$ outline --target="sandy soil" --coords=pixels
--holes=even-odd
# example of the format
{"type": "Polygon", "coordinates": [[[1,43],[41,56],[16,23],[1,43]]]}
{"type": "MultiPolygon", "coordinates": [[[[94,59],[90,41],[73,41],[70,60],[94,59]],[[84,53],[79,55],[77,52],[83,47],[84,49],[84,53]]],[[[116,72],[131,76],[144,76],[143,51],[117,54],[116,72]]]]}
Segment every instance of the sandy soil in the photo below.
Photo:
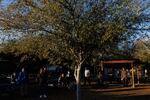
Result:
{"type": "Polygon", "coordinates": [[[82,95],[82,100],[150,100],[150,85],[142,85],[140,86],[136,86],[135,88],[127,87],[112,88],[102,89],[92,89],[94,88],[83,89],[82,91],[83,97],[82,95]]]}

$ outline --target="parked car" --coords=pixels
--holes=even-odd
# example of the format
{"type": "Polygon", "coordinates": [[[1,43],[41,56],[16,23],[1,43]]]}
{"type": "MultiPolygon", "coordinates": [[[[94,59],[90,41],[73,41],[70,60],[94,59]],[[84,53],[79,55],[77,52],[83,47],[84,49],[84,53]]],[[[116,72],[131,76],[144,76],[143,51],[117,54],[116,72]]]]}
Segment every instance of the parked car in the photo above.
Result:
{"type": "Polygon", "coordinates": [[[56,66],[52,65],[54,66],[47,65],[48,73],[48,86],[57,87],[58,85],[58,79],[62,71],[62,67],[60,66],[56,66]]]}

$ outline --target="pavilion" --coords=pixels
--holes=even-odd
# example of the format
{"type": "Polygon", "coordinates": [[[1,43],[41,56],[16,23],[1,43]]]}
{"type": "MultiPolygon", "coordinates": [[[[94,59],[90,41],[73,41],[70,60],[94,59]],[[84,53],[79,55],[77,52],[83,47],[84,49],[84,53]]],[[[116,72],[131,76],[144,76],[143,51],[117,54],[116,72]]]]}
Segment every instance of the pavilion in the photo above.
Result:
{"type": "Polygon", "coordinates": [[[135,68],[138,60],[136,59],[116,59],[118,60],[114,59],[112,60],[101,60],[99,64],[103,70],[104,66],[104,64],[129,64],[130,66],[128,67],[130,67],[132,71],[132,75],[131,78],[132,76],[131,82],[132,80],[132,88],[136,87],[135,86],[135,84],[134,79],[135,81],[134,77],[134,73],[135,75],[134,70],[135,68]]]}

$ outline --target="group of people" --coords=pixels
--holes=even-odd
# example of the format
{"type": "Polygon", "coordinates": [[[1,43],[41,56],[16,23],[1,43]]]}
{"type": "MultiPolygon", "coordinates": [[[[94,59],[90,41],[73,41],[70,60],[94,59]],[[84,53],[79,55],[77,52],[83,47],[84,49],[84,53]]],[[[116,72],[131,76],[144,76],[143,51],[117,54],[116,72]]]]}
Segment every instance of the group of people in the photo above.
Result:
{"type": "Polygon", "coordinates": [[[72,72],[68,70],[67,73],[61,73],[58,79],[58,86],[61,87],[66,87],[70,89],[75,90],[75,78],[73,74],[74,73],[70,73],[72,72]]]}
{"type": "Polygon", "coordinates": [[[20,92],[21,96],[26,96],[27,94],[27,89],[28,79],[28,75],[25,69],[26,68],[23,68],[17,73],[14,72],[11,76],[11,84],[13,84],[13,88],[19,87],[20,88],[20,92]]]}
{"type": "Polygon", "coordinates": [[[123,67],[121,70],[121,81],[125,87],[126,86],[130,83],[131,78],[130,80],[131,76],[130,71],[126,69],[123,67]]]}
{"type": "MultiPolygon", "coordinates": [[[[20,88],[18,89],[20,90],[19,92],[21,96],[27,96],[28,94],[28,89],[29,77],[27,71],[25,67],[22,67],[20,71],[16,72],[14,72],[11,76],[11,84],[13,84],[13,88],[16,89],[20,88]]],[[[48,75],[47,68],[45,67],[41,67],[36,79],[38,83],[39,87],[40,98],[47,98],[47,93],[46,89],[47,91],[47,85],[48,75]]]]}
{"type": "MultiPolygon", "coordinates": [[[[22,96],[26,96],[28,92],[27,93],[28,82],[29,80],[28,75],[26,70],[27,69],[23,67],[18,73],[13,73],[11,77],[11,83],[16,85],[13,85],[15,86],[19,86],[20,88],[20,92],[22,96]]],[[[39,88],[39,93],[40,93],[39,97],[42,98],[47,98],[48,90],[47,92],[48,81],[48,77],[49,79],[48,74],[49,76],[48,72],[47,67],[41,67],[37,75],[36,81],[37,81],[39,88]]],[[[67,73],[63,73],[63,72],[61,73],[58,79],[58,86],[63,87],[64,87],[72,88],[72,86],[75,86],[75,79],[73,74],[68,70],[67,73]]],[[[129,82],[131,78],[131,75],[130,70],[126,69],[123,67],[120,71],[121,82],[122,82],[125,87],[129,82]]],[[[88,85],[91,85],[91,74],[89,69],[87,68],[85,68],[84,73],[84,85],[87,85],[88,82],[88,85]]],[[[101,69],[98,69],[97,72],[97,83],[100,87],[103,83],[103,73],[101,69]]],[[[142,75],[138,73],[140,73],[140,69],[139,69],[137,74],[139,74],[138,78],[142,77],[140,76],[142,75]]]]}
{"type": "MultiPolygon", "coordinates": [[[[132,76],[131,69],[128,69],[124,67],[123,66],[120,70],[118,69],[113,71],[115,72],[114,74],[112,69],[110,73],[109,72],[107,73],[108,77],[109,83],[113,83],[113,81],[121,82],[123,85],[123,86],[127,86],[132,84],[132,80],[131,82],[132,78],[132,76]],[[117,80],[113,80],[113,78],[116,78],[117,80]],[[119,78],[121,80],[118,80],[119,78]]],[[[102,86],[103,85],[104,77],[105,77],[103,72],[100,67],[99,69],[98,67],[97,71],[97,75],[96,73],[97,77],[97,84],[98,86],[102,86]]],[[[141,68],[139,65],[136,69],[137,82],[139,85],[140,82],[140,78],[141,80],[142,74],[141,68]]],[[[85,72],[86,74],[86,69],[85,72]]]]}
{"type": "MultiPolygon", "coordinates": [[[[11,76],[11,83],[14,84],[14,86],[13,84],[14,88],[19,87],[20,92],[18,92],[22,95],[20,96],[24,96],[28,95],[28,86],[29,78],[26,68],[22,67],[22,69],[18,72],[13,73],[11,76]]],[[[47,67],[43,66],[45,67],[41,67],[37,75],[36,80],[37,85],[38,83],[39,93],[39,97],[42,98],[47,98],[48,90],[48,79],[51,78],[50,74],[48,72],[47,67]]],[[[68,70],[67,73],[63,72],[59,73],[59,76],[57,84],[56,82],[57,86],[62,87],[68,87],[70,89],[76,89],[74,88],[75,84],[75,80],[74,76],[71,72],[71,71],[68,70]]]]}
{"type": "MultiPolygon", "coordinates": [[[[127,69],[125,69],[124,66],[121,70],[121,81],[125,87],[126,86],[129,84],[131,84],[131,78],[132,74],[131,76],[131,70],[127,69]]],[[[137,82],[139,86],[140,83],[140,80],[142,76],[142,71],[140,66],[139,65],[136,69],[137,82]]]]}

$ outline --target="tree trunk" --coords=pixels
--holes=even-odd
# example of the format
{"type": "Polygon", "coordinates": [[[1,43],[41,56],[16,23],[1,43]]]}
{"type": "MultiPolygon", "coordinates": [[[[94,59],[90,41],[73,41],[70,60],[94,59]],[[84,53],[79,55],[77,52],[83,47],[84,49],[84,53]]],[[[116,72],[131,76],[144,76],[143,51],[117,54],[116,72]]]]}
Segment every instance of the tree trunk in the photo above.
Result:
{"type": "Polygon", "coordinates": [[[80,93],[81,95],[80,90],[80,76],[81,64],[78,64],[77,69],[76,67],[75,71],[76,85],[76,100],[80,100],[80,93]]]}
{"type": "Polygon", "coordinates": [[[79,65],[77,69],[77,93],[76,91],[77,95],[77,100],[80,100],[80,73],[81,65],[79,65]]]}

